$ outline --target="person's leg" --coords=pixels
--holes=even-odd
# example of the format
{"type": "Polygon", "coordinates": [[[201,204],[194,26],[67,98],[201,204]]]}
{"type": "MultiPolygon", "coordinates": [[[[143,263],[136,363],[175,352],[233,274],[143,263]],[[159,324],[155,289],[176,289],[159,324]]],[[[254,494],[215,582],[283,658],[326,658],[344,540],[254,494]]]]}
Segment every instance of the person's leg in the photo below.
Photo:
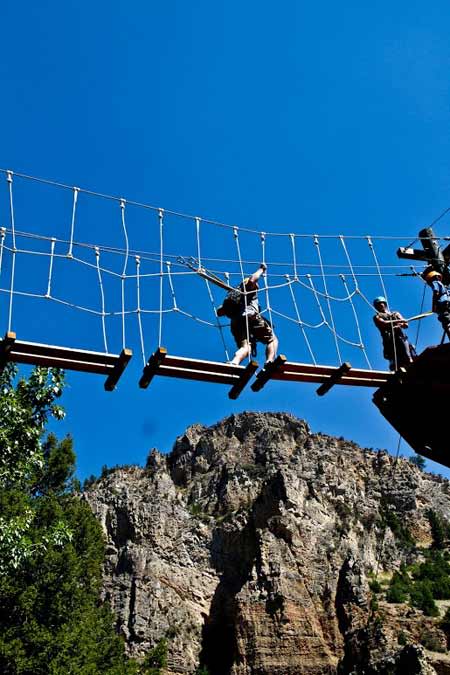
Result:
{"type": "Polygon", "coordinates": [[[249,356],[250,352],[250,347],[247,340],[245,340],[245,343],[236,351],[232,360],[230,363],[233,365],[240,365],[240,364],[243,360],[249,356]]]}
{"type": "Polygon", "coordinates": [[[278,346],[278,340],[275,334],[273,334],[273,338],[266,346],[266,362],[271,362],[275,360],[277,354],[278,346]]]}

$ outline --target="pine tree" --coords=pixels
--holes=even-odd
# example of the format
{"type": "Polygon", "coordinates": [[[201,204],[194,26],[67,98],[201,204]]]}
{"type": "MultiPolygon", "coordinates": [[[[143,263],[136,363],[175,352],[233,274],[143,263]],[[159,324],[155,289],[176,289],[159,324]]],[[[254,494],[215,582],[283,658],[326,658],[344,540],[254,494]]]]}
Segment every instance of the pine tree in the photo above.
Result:
{"type": "Polygon", "coordinates": [[[37,368],[28,379],[15,383],[15,369],[9,365],[0,377],[0,672],[4,675],[59,675],[64,672],[80,675],[131,675],[139,672],[138,664],[126,658],[123,641],[115,634],[113,617],[110,609],[99,601],[104,545],[101,529],[88,506],[71,492],[75,458],[71,439],[67,437],[59,442],[53,434],[44,439],[45,427],[50,417],[62,418],[64,411],[54,402],[62,392],[63,380],[61,371],[37,368]]]}

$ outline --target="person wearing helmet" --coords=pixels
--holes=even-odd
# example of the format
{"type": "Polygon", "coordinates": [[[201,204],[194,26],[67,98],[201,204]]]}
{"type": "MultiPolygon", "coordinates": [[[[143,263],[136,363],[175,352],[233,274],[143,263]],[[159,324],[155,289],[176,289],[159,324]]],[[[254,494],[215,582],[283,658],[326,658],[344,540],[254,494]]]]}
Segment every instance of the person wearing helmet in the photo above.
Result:
{"type": "Polygon", "coordinates": [[[391,371],[397,370],[402,367],[407,367],[414,359],[416,355],[414,346],[410,343],[406,334],[403,329],[408,327],[408,323],[400,313],[396,311],[389,311],[386,298],[380,296],[374,299],[373,304],[377,312],[373,318],[374,322],[382,337],[383,347],[383,355],[389,362],[389,367],[391,371]]]}
{"type": "Polygon", "coordinates": [[[230,329],[238,348],[229,364],[238,365],[256,348],[256,343],[259,342],[265,345],[266,365],[272,363],[275,359],[278,347],[278,341],[271,324],[261,313],[258,298],[259,279],[266,273],[267,267],[263,262],[258,269],[241,283],[238,288],[233,290],[228,294],[223,303],[217,310],[217,316],[226,316],[231,319],[230,329]]]}
{"type": "Polygon", "coordinates": [[[432,311],[437,314],[438,319],[442,325],[445,332],[450,340],[450,294],[448,289],[442,282],[442,274],[430,267],[423,272],[422,276],[423,278],[433,291],[432,304],[432,311]]]}

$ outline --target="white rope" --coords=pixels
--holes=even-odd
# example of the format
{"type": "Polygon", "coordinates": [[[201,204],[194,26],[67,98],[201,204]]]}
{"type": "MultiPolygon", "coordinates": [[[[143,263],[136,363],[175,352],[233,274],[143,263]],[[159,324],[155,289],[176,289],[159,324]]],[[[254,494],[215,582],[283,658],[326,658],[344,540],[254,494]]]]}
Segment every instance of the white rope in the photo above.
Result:
{"type": "Polygon", "coordinates": [[[12,260],[10,282],[9,311],[8,309],[8,332],[10,332],[12,328],[13,296],[14,297],[15,272],[16,256],[15,218],[14,213],[13,190],[13,175],[11,171],[7,171],[7,179],[9,190],[10,217],[12,237],[12,260]]]}
{"type": "Polygon", "coordinates": [[[176,298],[174,285],[173,283],[171,271],[171,263],[170,261],[166,261],[167,271],[170,291],[172,299],[173,305],[172,310],[173,308],[173,311],[177,312],[179,308],[178,307],[176,298]]]}
{"type": "Polygon", "coordinates": [[[108,352],[107,340],[105,318],[105,300],[102,276],[99,264],[100,253],[98,249],[95,252],[97,263],[97,271],[100,291],[101,299],[101,313],[103,336],[105,352],[108,352]]]}
{"type": "Polygon", "coordinates": [[[144,338],[142,322],[141,309],[140,282],[140,277],[139,273],[140,269],[140,257],[136,255],[135,259],[136,265],[136,278],[137,300],[136,316],[137,315],[139,333],[141,349],[141,353],[144,367],[146,364],[146,354],[144,342],[144,338]]]}
{"type": "Polygon", "coordinates": [[[126,245],[124,264],[121,277],[121,284],[122,306],[122,348],[125,349],[126,345],[125,320],[125,285],[126,273],[129,255],[129,243],[127,230],[125,218],[125,200],[122,199],[120,202],[121,216],[122,225],[125,241],[125,247],[126,245]]]}
{"type": "Polygon", "coordinates": [[[160,348],[162,345],[162,336],[163,302],[163,272],[164,274],[163,265],[164,264],[163,259],[164,252],[163,237],[164,215],[162,208],[158,210],[159,225],[160,247],[160,290],[159,307],[160,311],[159,316],[158,344],[160,348]]]}
{"type": "Polygon", "coordinates": [[[293,265],[294,276],[294,280],[297,281],[298,277],[297,270],[296,249],[295,240],[295,235],[290,233],[289,237],[291,242],[292,251],[293,265]]]}
{"type": "Polygon", "coordinates": [[[316,235],[314,238],[314,242],[318,256],[323,282],[324,289],[326,296],[327,304],[329,312],[331,323],[332,330],[334,337],[336,350],[337,352],[339,363],[342,363],[342,359],[337,338],[335,326],[334,318],[328,293],[326,278],[325,278],[321,254],[319,241],[319,237],[316,235]]]}
{"type": "MultiPolygon", "coordinates": [[[[140,208],[157,212],[162,210],[167,214],[186,220],[195,220],[196,216],[168,209],[162,209],[160,207],[127,199],[127,204],[140,208]]],[[[66,190],[73,190],[73,186],[56,181],[41,178],[21,173],[15,172],[15,177],[26,180],[48,185],[66,190]]],[[[79,192],[92,197],[108,200],[120,202],[121,197],[119,197],[82,188],[78,188],[79,192]]],[[[399,234],[397,235],[379,235],[372,237],[375,239],[389,241],[404,241],[405,239],[411,239],[413,235],[399,234]]],[[[227,229],[234,230],[235,226],[202,217],[203,223],[227,229]]],[[[278,232],[267,232],[267,236],[280,237],[290,237],[292,233],[278,232]]],[[[259,231],[251,228],[239,227],[240,231],[260,235],[259,231]]],[[[297,233],[293,236],[297,238],[313,238],[315,235],[308,233],[297,233]]],[[[366,235],[348,235],[346,239],[359,240],[365,239],[366,235]]],[[[340,235],[330,234],[320,236],[323,238],[332,239],[338,239],[340,235]]],[[[6,169],[0,168],[0,173],[12,173],[6,169]]],[[[440,240],[444,241],[448,241],[449,237],[441,237],[440,240]]],[[[416,241],[418,235],[414,235],[416,241]]]]}
{"type": "Polygon", "coordinates": [[[197,252],[197,256],[198,264],[199,268],[202,267],[201,257],[200,240],[200,219],[201,218],[197,217],[195,218],[196,228],[197,252]]]}
{"type": "Polygon", "coordinates": [[[244,298],[245,315],[246,335],[247,342],[249,351],[248,355],[249,363],[251,360],[251,347],[249,325],[249,319],[247,311],[247,306],[248,308],[245,280],[244,270],[243,266],[239,240],[238,229],[236,226],[233,230],[233,234],[236,246],[239,262],[241,274],[242,282],[242,287],[244,298]]]}
{"type": "Polygon", "coordinates": [[[53,269],[54,253],[56,240],[52,238],[51,245],[51,249],[50,258],[49,269],[48,280],[47,291],[45,297],[47,298],[51,298],[51,289],[52,277],[53,269]]]}
{"type": "MultiPolygon", "coordinates": [[[[289,286],[291,296],[296,314],[299,327],[302,333],[309,352],[314,365],[317,364],[316,360],[304,327],[304,324],[301,318],[300,313],[295,296],[294,291],[292,286],[289,286]]],[[[287,275],[288,281],[290,276],[287,275]]]]}
{"type": "Polygon", "coordinates": [[[77,203],[78,198],[79,188],[73,186],[73,200],[72,211],[71,226],[69,246],[67,257],[72,258],[73,256],[73,244],[75,223],[77,203]]]}
{"type": "MultiPolygon", "coordinates": [[[[358,317],[356,309],[354,305],[352,297],[350,297],[349,300],[355,321],[357,331],[359,340],[360,347],[362,351],[368,365],[371,370],[372,367],[366,351],[361,331],[358,317]]],[[[345,287],[348,292],[347,281],[344,275],[341,275],[341,278],[345,287]]]]}
{"type": "Polygon", "coordinates": [[[4,246],[5,242],[6,230],[3,226],[1,229],[0,227],[0,276],[2,272],[3,260],[4,246]]]}
{"type": "Polygon", "coordinates": [[[217,308],[215,303],[213,294],[211,288],[210,282],[205,278],[205,282],[209,297],[212,307],[214,315],[217,319],[217,321],[224,350],[226,362],[230,360],[223,331],[223,327],[217,314],[217,308]]]}
{"type": "Polygon", "coordinates": [[[272,312],[270,302],[269,289],[267,281],[268,277],[268,268],[266,264],[266,237],[264,232],[262,232],[261,235],[262,259],[262,263],[266,266],[266,272],[264,280],[264,286],[263,290],[265,291],[266,302],[266,306],[269,316],[269,320],[273,329],[273,325],[272,312]]]}

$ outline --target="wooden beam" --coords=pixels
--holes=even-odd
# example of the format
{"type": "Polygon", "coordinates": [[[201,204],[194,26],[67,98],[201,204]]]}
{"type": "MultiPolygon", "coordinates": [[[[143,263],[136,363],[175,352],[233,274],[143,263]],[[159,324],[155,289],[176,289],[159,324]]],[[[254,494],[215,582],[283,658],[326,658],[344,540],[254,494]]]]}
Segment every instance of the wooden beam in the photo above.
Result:
{"type": "Polygon", "coordinates": [[[4,338],[0,344],[0,374],[2,373],[6,365],[10,360],[10,354],[13,346],[16,340],[16,333],[11,331],[6,333],[4,338]]]}
{"type": "Polygon", "coordinates": [[[130,360],[133,354],[131,349],[124,348],[120,354],[118,358],[117,362],[104,384],[105,391],[113,391],[116,386],[118,381],[122,375],[130,360]]]}
{"type": "Polygon", "coordinates": [[[154,376],[157,372],[161,364],[167,356],[167,350],[163,347],[159,347],[149,359],[146,366],[144,367],[142,376],[139,382],[139,387],[146,389],[149,385],[154,376]]]}
{"type": "Polygon", "coordinates": [[[322,396],[326,394],[331,388],[341,380],[343,376],[351,370],[351,364],[348,362],[344,362],[337,369],[329,378],[318,387],[316,391],[317,395],[322,396]]]}
{"type": "Polygon", "coordinates": [[[228,397],[233,400],[236,400],[242,391],[258,368],[258,363],[255,361],[250,361],[244,371],[240,377],[238,382],[232,387],[228,394],[228,397]]]}
{"type": "Polygon", "coordinates": [[[265,385],[273,376],[273,375],[283,367],[286,361],[286,356],[281,354],[271,363],[264,366],[264,368],[258,372],[255,382],[251,385],[251,389],[255,392],[260,391],[265,385]]]}

